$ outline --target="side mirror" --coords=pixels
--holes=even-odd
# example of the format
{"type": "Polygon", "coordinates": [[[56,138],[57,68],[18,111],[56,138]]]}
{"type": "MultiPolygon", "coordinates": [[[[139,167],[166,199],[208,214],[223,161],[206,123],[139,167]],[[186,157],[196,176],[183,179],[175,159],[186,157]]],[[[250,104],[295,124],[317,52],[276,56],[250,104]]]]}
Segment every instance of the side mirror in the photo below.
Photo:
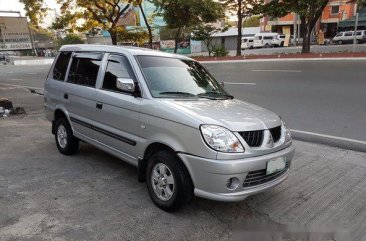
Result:
{"type": "Polygon", "coordinates": [[[117,89],[121,90],[122,91],[133,93],[135,92],[135,84],[133,80],[134,79],[128,78],[117,78],[116,85],[117,89]]]}

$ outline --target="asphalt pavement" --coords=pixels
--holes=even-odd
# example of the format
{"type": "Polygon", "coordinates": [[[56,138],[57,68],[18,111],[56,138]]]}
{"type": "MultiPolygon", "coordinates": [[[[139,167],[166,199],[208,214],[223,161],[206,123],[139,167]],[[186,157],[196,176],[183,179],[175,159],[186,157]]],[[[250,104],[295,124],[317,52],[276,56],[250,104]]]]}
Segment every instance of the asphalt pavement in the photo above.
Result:
{"type": "MultiPolygon", "coordinates": [[[[39,110],[25,116],[12,116],[0,121],[0,241],[55,240],[59,241],[72,240],[203,240],[240,240],[244,241],[295,240],[322,240],[355,241],[366,240],[366,167],[365,162],[366,154],[352,151],[298,141],[294,143],[297,149],[288,180],[266,192],[252,196],[241,202],[233,203],[215,202],[195,197],[190,204],[177,213],[167,213],[154,206],[149,197],[145,183],[137,183],[137,169],[83,142],[77,155],[65,156],[58,152],[51,131],[51,124],[44,119],[42,112],[42,104],[34,104],[39,110]]],[[[33,103],[39,103],[42,97],[25,92],[23,94],[33,103]]],[[[5,91],[11,92],[17,89],[2,89],[0,95],[5,91]]]]}
{"type": "MultiPolygon", "coordinates": [[[[225,86],[227,90],[237,98],[265,107],[281,115],[291,128],[298,131],[312,134],[301,138],[303,134],[294,132],[294,135],[300,139],[310,141],[320,141],[311,137],[315,135],[336,137],[322,143],[332,144],[346,148],[361,150],[366,149],[366,127],[365,123],[366,115],[364,104],[366,100],[366,68],[366,61],[279,61],[267,62],[219,63],[205,64],[208,68],[219,81],[228,82],[225,86]],[[345,142],[344,138],[359,141],[364,148],[352,148],[355,146],[338,145],[345,142]]],[[[43,88],[45,79],[51,66],[21,66],[7,65],[0,67],[0,87],[10,87],[16,85],[26,86],[30,88],[43,88]]]]}
{"type": "Polygon", "coordinates": [[[226,82],[225,87],[235,97],[267,108],[281,115],[288,125],[293,129],[305,132],[309,132],[321,135],[331,135],[339,138],[339,142],[343,142],[342,137],[366,142],[366,109],[364,103],[366,103],[366,61],[323,61],[285,61],[230,63],[214,63],[205,65],[219,82],[226,82]]]}

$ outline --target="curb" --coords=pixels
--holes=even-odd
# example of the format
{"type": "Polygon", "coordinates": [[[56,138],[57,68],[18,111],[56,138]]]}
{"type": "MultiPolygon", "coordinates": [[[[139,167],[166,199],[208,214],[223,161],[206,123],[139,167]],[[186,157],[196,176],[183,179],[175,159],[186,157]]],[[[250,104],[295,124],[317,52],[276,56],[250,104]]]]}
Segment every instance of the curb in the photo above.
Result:
{"type": "Polygon", "coordinates": [[[292,135],[293,139],[307,142],[323,144],[326,145],[341,148],[343,149],[356,151],[361,152],[366,152],[366,142],[364,141],[357,140],[346,138],[327,135],[309,132],[297,130],[291,130],[292,135]]]}
{"type": "Polygon", "coordinates": [[[265,62],[279,62],[302,61],[306,62],[307,61],[366,61],[366,57],[357,57],[353,58],[349,57],[342,58],[336,57],[338,58],[283,58],[263,59],[251,59],[235,60],[231,60],[211,61],[198,61],[201,63],[206,64],[235,63],[246,63],[265,62]]]}
{"type": "Polygon", "coordinates": [[[54,59],[54,58],[50,59],[45,59],[29,60],[14,60],[14,65],[49,65],[53,63],[54,59]]]}

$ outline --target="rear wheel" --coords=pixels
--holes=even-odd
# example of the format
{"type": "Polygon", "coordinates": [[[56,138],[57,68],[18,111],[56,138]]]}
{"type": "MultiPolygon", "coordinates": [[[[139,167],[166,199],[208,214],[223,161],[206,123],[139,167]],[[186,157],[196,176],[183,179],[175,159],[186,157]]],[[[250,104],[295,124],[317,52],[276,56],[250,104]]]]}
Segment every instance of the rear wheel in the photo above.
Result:
{"type": "Polygon", "coordinates": [[[60,152],[65,155],[70,155],[74,154],[78,151],[79,145],[79,141],[75,136],[74,138],[73,133],[70,125],[68,121],[64,118],[60,118],[56,120],[55,125],[55,131],[56,129],[55,135],[55,139],[57,147],[60,152]]]}
{"type": "Polygon", "coordinates": [[[165,150],[156,153],[149,158],[147,168],[146,170],[147,184],[148,191],[151,198],[155,205],[164,210],[170,212],[177,210],[189,202],[193,196],[193,183],[187,170],[175,153],[165,150]]]}

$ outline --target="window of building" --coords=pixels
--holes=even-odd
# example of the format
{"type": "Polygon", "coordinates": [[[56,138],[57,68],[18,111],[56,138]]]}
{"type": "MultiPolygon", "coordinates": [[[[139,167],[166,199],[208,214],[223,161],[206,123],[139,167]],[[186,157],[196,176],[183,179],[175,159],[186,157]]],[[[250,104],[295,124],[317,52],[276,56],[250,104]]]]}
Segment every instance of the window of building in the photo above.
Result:
{"type": "Polygon", "coordinates": [[[103,89],[115,91],[121,91],[116,87],[117,85],[117,79],[120,78],[133,78],[132,69],[127,58],[123,56],[114,55],[109,58],[106,70],[102,87],[103,89]]]}
{"type": "Polygon", "coordinates": [[[61,81],[64,81],[65,79],[67,68],[70,60],[71,54],[71,52],[60,52],[53,70],[53,79],[61,81]]]}
{"type": "Polygon", "coordinates": [[[332,6],[331,9],[331,13],[332,15],[339,14],[340,6],[332,6]]]}
{"type": "Polygon", "coordinates": [[[68,76],[67,82],[91,87],[95,87],[96,82],[99,69],[101,61],[101,55],[91,55],[93,54],[86,55],[82,54],[78,55],[78,54],[73,57],[73,58],[72,62],[68,76]]]}

